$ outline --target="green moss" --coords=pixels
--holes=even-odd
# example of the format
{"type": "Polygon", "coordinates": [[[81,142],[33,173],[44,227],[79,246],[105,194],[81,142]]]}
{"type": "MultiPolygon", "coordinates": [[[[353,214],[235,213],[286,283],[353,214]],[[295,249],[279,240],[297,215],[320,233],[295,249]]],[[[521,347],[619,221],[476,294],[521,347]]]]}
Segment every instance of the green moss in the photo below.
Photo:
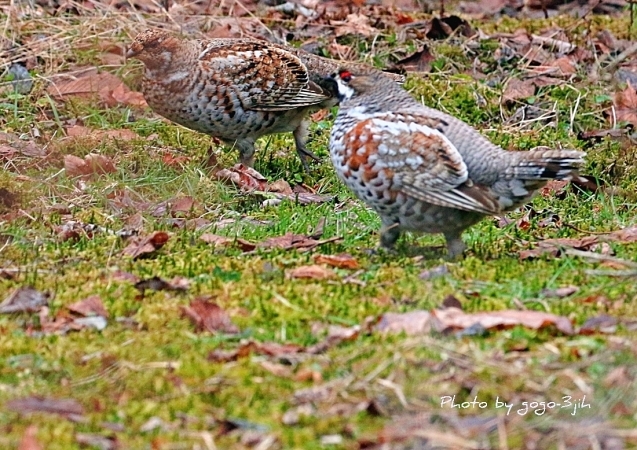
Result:
{"type": "MultiPolygon", "coordinates": [[[[0,315],[0,402],[31,395],[76,399],[86,410],[84,422],[71,422],[50,414],[23,415],[0,409],[0,446],[14,448],[30,422],[38,425],[37,437],[51,449],[77,449],[76,433],[116,435],[122,449],[155,446],[203,446],[196,432],[218,430],[219,421],[240,419],[249,427],[275,434],[282,448],[320,448],[321,435],[342,434],[345,448],[356,448],[360,439],[374,437],[397,416],[424,411],[440,423],[452,410],[440,406],[441,396],[456,395],[456,403],[478,398],[493,405],[496,399],[556,401],[589,385],[594,413],[616,427],[634,427],[636,402],[631,376],[625,386],[609,387],[608,376],[615,368],[635,366],[632,331],[621,325],[613,336],[562,336],[554,331],[517,328],[460,336],[444,332],[416,337],[365,332],[321,354],[281,360],[254,354],[226,364],[209,360],[210,351],[236,349],[246,340],[314,345],[323,338],[312,333],[313,323],[351,326],[383,313],[436,309],[448,295],[456,296],[467,313],[522,308],[562,315],[578,326],[601,313],[626,319],[637,315],[633,279],[592,275],[588,269],[603,268],[603,263],[572,257],[519,260],[518,252],[546,238],[580,236],[586,232],[605,232],[633,225],[637,205],[630,195],[617,196],[608,190],[590,194],[571,189],[561,198],[537,196],[530,207],[538,212],[523,229],[515,225],[528,211],[508,213],[511,224],[498,229],[496,220],[486,219],[463,234],[469,250],[466,259],[453,263],[441,260],[442,236],[404,236],[396,253],[370,252],[377,245],[380,223],[377,216],[353,197],[336,178],[327,156],[329,130],[335,111],[311,127],[310,149],[324,160],[303,174],[290,136],[275,136],[259,140],[256,168],[271,181],[281,178],[337,196],[335,202],[304,206],[287,201],[273,207],[263,207],[260,199],[209,179],[204,162],[211,150],[225,167],[234,164],[237,154],[204,136],[158,119],[148,112],[121,107],[106,109],[91,101],[57,103],[45,96],[39,84],[29,96],[10,96],[11,107],[0,112],[0,124],[11,133],[28,133],[38,123],[48,139],[74,117],[95,130],[133,129],[140,140],[59,140],[44,164],[33,159],[0,172],[0,187],[20,193],[20,206],[29,215],[0,220],[2,268],[16,270],[0,278],[0,299],[24,284],[52,294],[49,315],[66,314],[66,307],[91,295],[99,295],[110,314],[108,326],[101,332],[86,330],[61,335],[38,335],[39,317],[24,314],[0,315]],[[266,250],[244,253],[234,247],[213,248],[198,238],[205,231],[256,242],[287,233],[311,233],[324,219],[323,238],[342,237],[311,252],[266,250]],[[197,295],[211,296],[231,317],[242,333],[234,337],[197,331],[182,310],[197,295]],[[127,218],[143,208],[143,234],[159,229],[171,232],[170,241],[151,258],[132,260],[121,253],[128,243],[118,235],[127,218]],[[354,274],[351,284],[337,280],[292,280],[286,274],[290,269],[314,263],[314,253],[351,253],[360,264],[360,271],[334,269],[341,279],[354,274]],[[153,213],[155,206],[184,195],[195,197],[211,227],[197,231],[173,227],[169,214],[153,213]],[[327,401],[314,401],[316,413],[292,426],[282,424],[283,414],[295,405],[296,391],[352,378],[327,401]],[[60,172],[64,155],[84,156],[96,152],[114,159],[118,171],[85,181],[60,172]],[[132,283],[112,278],[115,271],[126,271],[138,277],[189,278],[191,285],[187,293],[146,291],[143,298],[132,283]],[[64,241],[57,229],[72,220],[103,227],[92,235],[64,241]],[[360,410],[340,416],[327,413],[334,404],[354,404],[372,398],[387,415],[360,410]],[[543,290],[575,285],[580,289],[567,298],[549,298],[543,290]],[[276,376],[262,365],[263,360],[284,364],[292,376],[276,376]],[[448,275],[421,280],[420,273],[445,263],[448,275]],[[144,433],[140,429],[154,416],[172,425],[144,433]],[[113,201],[124,192],[136,202],[120,209],[113,201]],[[541,221],[552,213],[560,218],[559,225],[547,226],[541,221]],[[298,375],[311,370],[324,381],[310,381],[298,375]],[[121,425],[124,431],[111,431],[103,422],[121,425]],[[49,118],[46,127],[39,122],[43,109],[49,118]],[[174,165],[164,156],[185,157],[174,165]],[[398,392],[403,392],[409,404],[405,409],[398,392]]],[[[540,145],[588,150],[586,171],[630,194],[636,189],[637,163],[630,144],[614,141],[584,142],[577,138],[580,131],[609,128],[604,112],[613,91],[601,82],[589,82],[582,73],[567,85],[539,88],[533,97],[514,105],[500,104],[506,74],[519,70],[516,59],[505,63],[494,60],[499,43],[493,38],[468,47],[453,39],[429,43],[435,59],[433,72],[422,77],[411,75],[405,86],[419,101],[460,118],[484,131],[494,142],[509,150],[527,150],[540,145]],[[552,112],[550,118],[515,127],[507,120],[526,105],[552,112]],[[475,80],[470,71],[475,60],[486,65],[486,79],[475,80]]],[[[532,32],[565,25],[575,43],[605,28],[627,39],[627,18],[590,17],[576,23],[570,18],[473,23],[487,33],[510,32],[523,27],[532,32]]],[[[416,51],[418,42],[401,43],[390,29],[374,41],[348,37],[338,41],[363,54],[375,51],[370,61],[381,67],[399,55],[416,51]]],[[[527,429],[551,431],[529,415],[523,426],[507,428],[508,448],[523,447],[527,429]]],[[[74,49],[65,64],[94,64],[98,55],[94,49],[74,49]]],[[[617,258],[635,260],[637,244],[610,244],[617,258]]],[[[133,88],[139,85],[139,65],[127,64],[118,72],[133,88]]],[[[214,436],[217,448],[237,448],[240,439],[236,432],[214,436]]],[[[486,438],[494,446],[501,445],[495,432],[486,438]]],[[[479,415],[482,411],[462,410],[460,416],[479,415]]],[[[498,414],[490,405],[484,415],[498,414]]]]}

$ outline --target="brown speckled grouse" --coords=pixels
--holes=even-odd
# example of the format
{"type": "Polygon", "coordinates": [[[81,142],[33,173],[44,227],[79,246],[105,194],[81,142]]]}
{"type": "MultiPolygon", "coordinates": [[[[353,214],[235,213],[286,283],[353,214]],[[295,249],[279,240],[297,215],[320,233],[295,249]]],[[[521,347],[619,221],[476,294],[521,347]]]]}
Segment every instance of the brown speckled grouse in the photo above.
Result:
{"type": "Polygon", "coordinates": [[[572,150],[555,150],[543,148],[525,152],[509,152],[493,144],[471,126],[449,115],[422,105],[396,84],[375,73],[346,67],[332,77],[340,102],[340,109],[331,133],[330,156],[339,177],[356,195],[379,214],[382,222],[381,245],[392,248],[402,230],[429,233],[443,233],[446,239],[449,257],[454,258],[462,254],[465,247],[460,236],[465,229],[481,220],[486,215],[497,215],[516,208],[529,201],[535,192],[550,179],[570,179],[583,163],[583,152],[572,150]]]}
{"type": "MultiPolygon", "coordinates": [[[[307,170],[306,157],[317,158],[306,147],[308,112],[334,105],[333,91],[325,90],[312,80],[319,81],[337,69],[340,63],[296,49],[253,39],[182,40],[164,31],[147,30],[136,36],[126,56],[140,59],[146,68],[142,86],[143,93],[150,107],[157,113],[185,127],[217,137],[230,146],[236,146],[240,153],[240,162],[249,166],[254,164],[255,141],[262,136],[276,133],[293,132],[298,154],[307,170]]],[[[398,81],[402,81],[402,75],[386,74],[398,81]]]]}

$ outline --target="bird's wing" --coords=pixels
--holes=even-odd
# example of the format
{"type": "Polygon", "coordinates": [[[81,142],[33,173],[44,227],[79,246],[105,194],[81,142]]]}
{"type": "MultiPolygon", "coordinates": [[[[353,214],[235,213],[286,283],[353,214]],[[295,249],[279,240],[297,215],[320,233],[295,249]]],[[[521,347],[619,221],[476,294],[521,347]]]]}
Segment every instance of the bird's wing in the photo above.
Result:
{"type": "Polygon", "coordinates": [[[216,41],[200,41],[201,51],[199,61],[205,71],[208,66],[212,73],[216,73],[227,80],[228,85],[236,86],[242,102],[247,109],[270,111],[283,111],[299,107],[315,105],[327,99],[331,96],[318,86],[310,82],[308,72],[305,66],[297,56],[285,50],[264,42],[248,40],[218,40],[216,41]]]}
{"type": "MultiPolygon", "coordinates": [[[[391,172],[394,183],[393,189],[424,202],[446,207],[487,214],[496,214],[499,210],[497,201],[484,186],[475,185],[470,179],[467,168],[460,154],[450,140],[441,132],[443,123],[438,119],[416,114],[378,113],[371,118],[361,121],[351,132],[357,133],[363,145],[372,145],[376,148],[377,160],[372,162],[378,168],[382,167],[391,172]]],[[[352,139],[346,135],[344,139],[352,139]]]]}

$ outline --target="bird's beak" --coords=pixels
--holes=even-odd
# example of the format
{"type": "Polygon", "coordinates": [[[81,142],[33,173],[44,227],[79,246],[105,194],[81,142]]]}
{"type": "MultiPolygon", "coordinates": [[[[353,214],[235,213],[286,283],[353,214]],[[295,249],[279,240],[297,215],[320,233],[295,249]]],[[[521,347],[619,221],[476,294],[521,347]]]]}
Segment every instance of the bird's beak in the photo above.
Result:
{"type": "Polygon", "coordinates": [[[132,58],[138,55],[141,51],[141,49],[135,49],[134,46],[132,46],[127,50],[126,54],[126,58],[132,58]]]}
{"type": "Polygon", "coordinates": [[[323,78],[320,82],[321,87],[328,92],[332,96],[340,101],[342,100],[342,96],[340,95],[337,81],[335,73],[331,75],[323,78]]]}
{"type": "Polygon", "coordinates": [[[318,84],[325,89],[326,89],[334,94],[338,93],[337,83],[335,78],[335,74],[331,75],[323,78],[318,84]]]}

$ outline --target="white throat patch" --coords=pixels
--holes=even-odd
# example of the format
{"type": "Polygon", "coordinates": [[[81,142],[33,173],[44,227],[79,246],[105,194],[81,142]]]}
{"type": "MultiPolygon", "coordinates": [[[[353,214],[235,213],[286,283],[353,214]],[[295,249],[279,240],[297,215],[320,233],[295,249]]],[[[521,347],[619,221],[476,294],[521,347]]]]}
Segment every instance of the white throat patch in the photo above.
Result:
{"type": "Polygon", "coordinates": [[[354,89],[349,86],[346,84],[338,77],[336,81],[338,88],[338,90],[339,96],[343,98],[340,100],[347,100],[351,98],[354,94],[355,93],[354,89]]]}

